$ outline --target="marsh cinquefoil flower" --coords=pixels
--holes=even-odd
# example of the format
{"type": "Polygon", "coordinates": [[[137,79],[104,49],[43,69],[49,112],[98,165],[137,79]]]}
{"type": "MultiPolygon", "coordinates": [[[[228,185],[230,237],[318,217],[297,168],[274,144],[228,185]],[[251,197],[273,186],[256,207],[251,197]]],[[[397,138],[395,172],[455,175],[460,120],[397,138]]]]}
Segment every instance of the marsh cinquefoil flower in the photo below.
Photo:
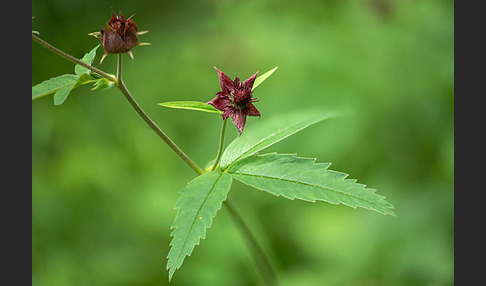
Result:
{"type": "Polygon", "coordinates": [[[222,118],[226,119],[230,117],[241,135],[246,121],[246,116],[260,116],[260,113],[252,103],[259,101],[255,98],[252,98],[252,88],[258,72],[241,83],[240,84],[238,76],[233,81],[225,74],[214,66],[218,73],[222,91],[216,93],[217,97],[206,103],[213,106],[217,109],[223,111],[222,118]]]}
{"type": "Polygon", "coordinates": [[[89,33],[101,40],[104,48],[105,53],[100,62],[100,64],[108,54],[113,54],[128,53],[133,60],[133,55],[131,51],[132,48],[139,45],[148,45],[148,43],[138,43],[138,36],[146,33],[149,31],[144,31],[138,32],[138,27],[132,19],[133,15],[126,19],[120,10],[120,15],[118,16],[113,12],[110,20],[106,26],[99,32],[89,33]]]}

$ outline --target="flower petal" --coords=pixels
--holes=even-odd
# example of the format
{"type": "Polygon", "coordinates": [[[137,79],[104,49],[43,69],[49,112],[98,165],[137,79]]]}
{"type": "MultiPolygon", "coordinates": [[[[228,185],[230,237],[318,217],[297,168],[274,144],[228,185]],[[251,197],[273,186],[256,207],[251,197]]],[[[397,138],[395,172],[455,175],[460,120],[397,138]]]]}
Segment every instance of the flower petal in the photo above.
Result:
{"type": "Polygon", "coordinates": [[[215,94],[219,97],[224,98],[229,98],[229,94],[226,93],[222,91],[218,92],[215,94]]]}
{"type": "Polygon", "coordinates": [[[241,82],[241,87],[245,89],[249,89],[251,90],[253,86],[255,80],[258,73],[257,71],[254,75],[247,79],[242,83],[241,82]]]}
{"type": "Polygon", "coordinates": [[[112,15],[110,20],[109,23],[110,24],[111,24],[117,20],[117,17],[115,13],[113,12],[115,11],[112,11],[112,15]]]}
{"type": "Polygon", "coordinates": [[[126,49],[129,50],[136,46],[138,43],[138,39],[137,34],[134,28],[130,25],[125,25],[125,29],[124,32],[126,49]]]}
{"type": "Polygon", "coordinates": [[[237,90],[240,86],[240,81],[238,77],[235,77],[234,84],[234,85],[237,90]]]}
{"type": "Polygon", "coordinates": [[[105,52],[108,53],[114,54],[115,53],[123,53],[127,51],[125,43],[121,37],[108,25],[103,29],[103,37],[102,41],[105,52]]]}
{"type": "MultiPolygon", "coordinates": [[[[135,31],[138,31],[138,27],[135,23],[131,18],[133,17],[133,15],[129,17],[127,21],[128,21],[127,25],[131,26],[135,31]]],[[[139,35],[149,32],[147,31],[143,31],[141,32],[137,32],[137,35],[139,35]]]]}
{"type": "Polygon", "coordinates": [[[245,110],[238,108],[237,107],[231,115],[230,115],[233,122],[237,128],[240,134],[240,136],[242,132],[245,125],[246,119],[246,115],[247,115],[245,110]]]}
{"type": "Polygon", "coordinates": [[[258,111],[254,105],[250,102],[251,103],[248,103],[246,111],[247,115],[252,116],[261,116],[260,112],[258,111]]]}
{"type": "Polygon", "coordinates": [[[225,111],[230,107],[232,107],[231,105],[231,101],[226,97],[217,96],[215,98],[208,102],[206,103],[211,105],[217,109],[224,112],[225,111]]]}
{"type": "Polygon", "coordinates": [[[121,19],[121,21],[124,25],[127,21],[123,14],[122,14],[121,10],[119,10],[119,14],[120,14],[118,18],[120,21],[121,19]]]}
{"type": "Polygon", "coordinates": [[[234,83],[228,76],[218,69],[219,68],[214,67],[214,69],[216,69],[218,73],[221,87],[223,92],[227,91],[228,89],[228,93],[234,92],[235,91],[235,87],[234,83]]]}
{"type": "Polygon", "coordinates": [[[223,120],[227,119],[230,116],[235,112],[235,108],[233,106],[229,106],[229,107],[225,109],[222,115],[223,120]]]}

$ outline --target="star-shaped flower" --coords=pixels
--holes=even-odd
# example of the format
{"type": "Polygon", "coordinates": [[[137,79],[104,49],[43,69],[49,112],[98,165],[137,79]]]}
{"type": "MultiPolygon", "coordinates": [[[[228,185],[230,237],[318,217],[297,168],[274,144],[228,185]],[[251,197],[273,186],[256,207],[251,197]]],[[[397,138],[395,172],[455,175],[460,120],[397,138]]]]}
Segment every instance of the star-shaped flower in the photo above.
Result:
{"type": "Polygon", "coordinates": [[[252,103],[259,101],[255,98],[252,98],[252,88],[258,72],[241,83],[240,84],[238,76],[233,81],[225,74],[214,66],[218,73],[222,91],[216,93],[217,97],[206,103],[213,106],[217,109],[223,112],[222,116],[224,120],[230,117],[241,135],[246,121],[246,116],[260,116],[260,113],[252,103]]]}

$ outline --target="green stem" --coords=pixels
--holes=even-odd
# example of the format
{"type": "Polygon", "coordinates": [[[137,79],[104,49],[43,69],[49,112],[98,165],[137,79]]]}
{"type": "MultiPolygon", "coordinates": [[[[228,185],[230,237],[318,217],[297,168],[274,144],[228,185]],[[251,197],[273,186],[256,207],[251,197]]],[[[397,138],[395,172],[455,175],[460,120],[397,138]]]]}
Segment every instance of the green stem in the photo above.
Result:
{"type": "MultiPolygon", "coordinates": [[[[264,281],[265,281],[267,285],[277,285],[277,276],[275,271],[269,259],[265,254],[265,253],[248,226],[245,222],[240,214],[236,210],[228,198],[224,203],[235,220],[237,224],[246,237],[253,257],[257,266],[257,268],[260,272],[264,281]]],[[[217,167],[219,163],[222,153],[224,142],[225,133],[226,125],[228,119],[224,119],[222,124],[219,145],[218,152],[214,163],[210,171],[214,171],[217,167]]]]}
{"type": "MultiPolygon", "coordinates": [[[[128,90],[125,85],[122,78],[122,54],[118,54],[117,67],[117,73],[116,78],[96,68],[91,66],[72,56],[60,50],[49,44],[37,36],[32,33],[32,38],[41,45],[55,53],[100,75],[114,82],[138,114],[157,135],[183,160],[198,174],[204,174],[204,171],[187,156],[156,124],[143,110],[138,104],[128,90]]],[[[277,281],[275,272],[269,260],[265,255],[262,249],[246,224],[227,199],[224,203],[246,236],[252,250],[253,256],[264,279],[268,285],[273,285],[277,281]]],[[[217,156],[212,171],[219,162],[221,156],[224,137],[226,120],[224,120],[222,127],[220,139],[220,143],[217,156]]]]}
{"type": "Polygon", "coordinates": [[[262,275],[262,277],[266,283],[266,285],[277,285],[278,283],[276,272],[273,266],[263,250],[249,228],[240,215],[228,200],[224,201],[224,203],[227,208],[240,227],[241,231],[245,234],[248,243],[252,254],[258,269],[262,275]]]}
{"type": "Polygon", "coordinates": [[[74,57],[56,48],[43,40],[39,37],[34,34],[32,34],[32,38],[37,42],[43,46],[56,54],[84,67],[106,78],[111,81],[117,82],[117,79],[110,75],[94,67],[89,65],[74,57]]]}
{"type": "MultiPolygon", "coordinates": [[[[258,269],[267,285],[276,285],[277,281],[277,276],[275,271],[270,261],[247,225],[240,214],[236,210],[228,198],[224,203],[235,220],[237,224],[246,237],[254,259],[258,269]]],[[[219,145],[218,152],[214,163],[210,171],[214,171],[217,167],[221,158],[224,142],[225,133],[226,125],[228,119],[224,119],[222,124],[219,145]]]]}
{"type": "Polygon", "coordinates": [[[214,163],[210,171],[214,171],[219,163],[220,158],[221,158],[223,146],[224,144],[225,131],[226,127],[227,119],[224,119],[222,125],[220,137],[218,152],[214,163]]]}
{"type": "Polygon", "coordinates": [[[138,114],[157,135],[171,148],[173,152],[189,165],[193,170],[199,174],[203,174],[205,172],[194,162],[173,142],[156,124],[143,110],[138,104],[128,90],[125,85],[122,78],[122,54],[118,54],[117,67],[117,85],[125,97],[135,110],[138,114]]]}

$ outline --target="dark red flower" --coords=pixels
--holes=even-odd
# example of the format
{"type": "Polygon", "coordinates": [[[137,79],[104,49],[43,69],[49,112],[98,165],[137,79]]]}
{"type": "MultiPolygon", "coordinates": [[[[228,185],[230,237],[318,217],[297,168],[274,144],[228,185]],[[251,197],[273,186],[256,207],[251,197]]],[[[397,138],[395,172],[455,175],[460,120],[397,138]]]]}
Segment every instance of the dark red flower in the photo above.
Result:
{"type": "Polygon", "coordinates": [[[213,106],[224,113],[222,115],[223,119],[230,117],[241,135],[246,121],[246,116],[260,116],[260,113],[252,103],[259,101],[255,98],[252,98],[252,88],[258,72],[240,84],[238,76],[233,81],[225,74],[214,66],[218,73],[222,91],[216,93],[217,96],[212,100],[206,103],[213,106]]]}
{"type": "Polygon", "coordinates": [[[121,11],[119,17],[113,12],[110,20],[106,26],[99,32],[92,33],[89,35],[93,35],[101,40],[104,48],[105,53],[102,58],[101,61],[105,58],[107,54],[113,54],[128,53],[133,58],[133,54],[131,53],[131,49],[136,46],[147,43],[138,43],[138,36],[147,32],[148,31],[138,32],[138,28],[134,21],[131,19],[133,15],[127,19],[123,15],[121,11]]]}

